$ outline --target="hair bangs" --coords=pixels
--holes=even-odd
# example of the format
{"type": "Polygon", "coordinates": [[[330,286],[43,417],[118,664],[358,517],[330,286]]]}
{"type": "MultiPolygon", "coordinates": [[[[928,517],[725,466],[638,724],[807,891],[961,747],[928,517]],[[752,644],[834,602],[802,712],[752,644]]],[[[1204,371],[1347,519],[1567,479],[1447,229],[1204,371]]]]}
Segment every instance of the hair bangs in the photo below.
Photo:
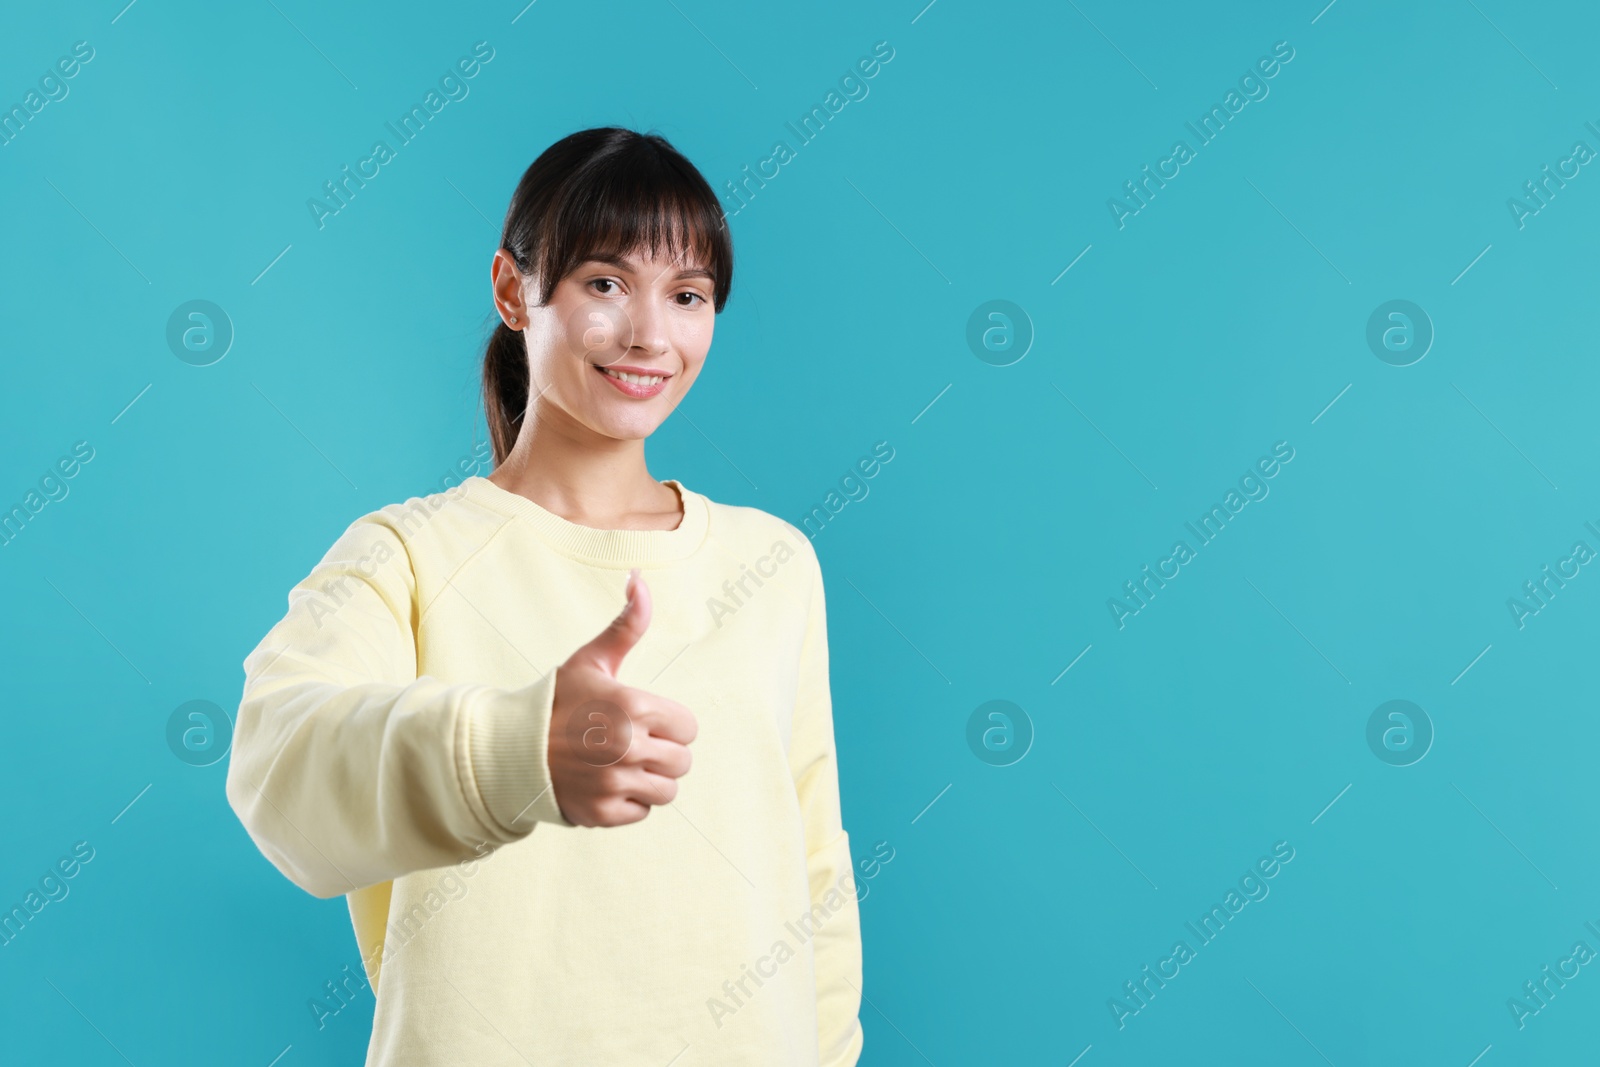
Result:
{"type": "Polygon", "coordinates": [[[599,258],[635,256],[669,260],[685,268],[705,269],[712,275],[716,310],[720,311],[726,300],[731,271],[731,244],[724,212],[698,173],[687,173],[648,142],[636,142],[590,160],[567,186],[568,198],[552,215],[539,260],[541,302],[548,302],[557,284],[585,261],[599,258]]]}

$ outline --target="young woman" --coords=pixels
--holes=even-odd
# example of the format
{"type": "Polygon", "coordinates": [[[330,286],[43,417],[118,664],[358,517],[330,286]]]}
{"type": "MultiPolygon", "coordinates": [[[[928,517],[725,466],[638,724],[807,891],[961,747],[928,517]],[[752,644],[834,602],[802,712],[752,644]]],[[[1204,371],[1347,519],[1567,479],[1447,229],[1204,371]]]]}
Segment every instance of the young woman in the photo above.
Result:
{"type": "MultiPolygon", "coordinates": [[[[318,897],[346,896],[376,1006],[368,1065],[854,1065],[861,1051],[859,922],[849,843],[841,822],[829,683],[824,587],[811,543],[795,526],[754,508],[716,503],[674,479],[658,483],[647,470],[643,441],[672,414],[700,373],[731,284],[732,248],[724,214],[705,178],[662,137],[609,128],[580,131],[552,145],[527,169],[514,193],[490,275],[499,325],[484,354],[484,393],[495,471],[358,518],[290,594],[288,611],[249,656],[227,781],[228,799],[262,853],[295,884],[318,897]]],[[[319,1020],[340,1007],[333,997],[310,1007],[319,1020]]]]}

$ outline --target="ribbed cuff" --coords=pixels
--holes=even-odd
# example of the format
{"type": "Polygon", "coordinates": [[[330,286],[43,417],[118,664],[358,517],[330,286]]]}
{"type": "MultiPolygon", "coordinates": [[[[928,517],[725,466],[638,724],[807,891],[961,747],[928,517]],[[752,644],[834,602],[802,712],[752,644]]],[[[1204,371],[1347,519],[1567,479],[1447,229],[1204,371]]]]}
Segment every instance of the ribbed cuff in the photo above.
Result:
{"type": "Polygon", "coordinates": [[[496,692],[476,705],[470,725],[468,744],[473,778],[489,816],[507,833],[515,837],[530,833],[539,821],[573,827],[561,813],[555,797],[548,762],[548,740],[557,671],[553,668],[540,680],[522,689],[496,692]]]}
{"type": "Polygon", "coordinates": [[[822,1067],[853,1067],[859,1062],[864,1046],[864,1033],[858,1019],[848,1043],[843,1051],[836,1057],[827,1061],[822,1067]]]}

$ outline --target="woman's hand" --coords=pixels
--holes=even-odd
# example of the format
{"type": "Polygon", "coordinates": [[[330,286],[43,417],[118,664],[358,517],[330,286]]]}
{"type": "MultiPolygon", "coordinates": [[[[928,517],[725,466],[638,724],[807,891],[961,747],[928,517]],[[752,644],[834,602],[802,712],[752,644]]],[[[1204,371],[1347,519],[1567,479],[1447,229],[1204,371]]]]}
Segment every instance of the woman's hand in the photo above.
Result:
{"type": "Polygon", "coordinates": [[[617,682],[616,676],[623,658],[643,635],[651,619],[648,589],[636,569],[630,572],[628,601],[620,615],[592,640],[578,649],[557,670],[547,756],[556,801],[565,819],[579,826],[616,826],[640,821],[648,815],[651,805],[671,803],[677,793],[676,779],[687,773],[692,763],[688,746],[697,734],[694,716],[678,702],[617,682]]]}

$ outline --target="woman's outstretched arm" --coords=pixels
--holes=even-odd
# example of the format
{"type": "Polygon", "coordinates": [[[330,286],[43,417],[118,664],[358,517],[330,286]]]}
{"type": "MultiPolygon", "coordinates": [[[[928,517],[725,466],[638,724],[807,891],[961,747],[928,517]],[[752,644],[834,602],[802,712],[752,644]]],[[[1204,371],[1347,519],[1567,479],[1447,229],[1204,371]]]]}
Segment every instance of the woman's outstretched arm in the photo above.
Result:
{"type": "Polygon", "coordinates": [[[382,512],[353,523],[289,597],[289,609],[244,662],[246,676],[225,786],[230,804],[263,854],[291,881],[320,898],[340,895],[414,871],[450,865],[477,854],[482,842],[498,845],[526,836],[539,821],[569,825],[556,803],[546,759],[556,672],[518,690],[443,682],[417,672],[415,579],[403,538],[382,512]]]}
{"type": "Polygon", "coordinates": [[[816,974],[820,1067],[856,1063],[863,1041],[859,1018],[862,960],[857,892],[848,836],[842,825],[832,714],[824,591],[818,559],[807,538],[797,530],[793,534],[803,546],[811,572],[811,589],[790,746],[790,760],[805,827],[808,875],[814,915],[823,915],[813,939],[816,974]]]}

